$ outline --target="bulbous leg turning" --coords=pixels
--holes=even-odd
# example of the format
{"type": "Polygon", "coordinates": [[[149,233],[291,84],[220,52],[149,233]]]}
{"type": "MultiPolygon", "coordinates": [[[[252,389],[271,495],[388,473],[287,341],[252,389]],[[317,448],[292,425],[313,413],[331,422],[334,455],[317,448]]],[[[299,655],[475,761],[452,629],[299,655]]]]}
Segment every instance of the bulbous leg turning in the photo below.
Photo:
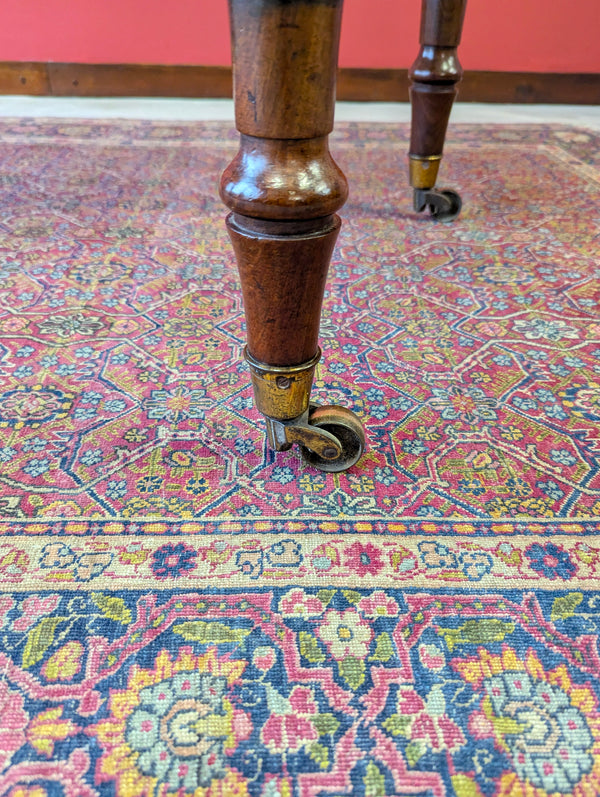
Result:
{"type": "Polygon", "coordinates": [[[329,152],[327,137],[333,126],[334,87],[343,0],[230,0],[236,124],[241,135],[239,152],[222,176],[221,197],[231,212],[226,221],[240,275],[247,326],[246,358],[249,364],[256,406],[266,419],[268,444],[276,450],[285,450],[298,443],[307,463],[324,471],[341,471],[356,463],[364,448],[364,433],[356,415],[341,407],[316,408],[309,402],[314,371],[320,356],[318,337],[320,314],[329,263],[341,224],[336,212],[347,198],[347,181],[329,152]]]}
{"type": "Polygon", "coordinates": [[[414,190],[414,207],[417,212],[428,210],[433,217],[441,221],[451,221],[459,215],[462,204],[460,196],[452,190],[440,190],[435,187],[448,123],[453,102],[457,93],[456,86],[462,76],[462,70],[457,56],[466,4],[466,0],[422,0],[420,41],[421,47],[419,54],[409,73],[411,81],[410,95],[412,110],[411,140],[409,155],[409,171],[410,183],[414,190]]]}

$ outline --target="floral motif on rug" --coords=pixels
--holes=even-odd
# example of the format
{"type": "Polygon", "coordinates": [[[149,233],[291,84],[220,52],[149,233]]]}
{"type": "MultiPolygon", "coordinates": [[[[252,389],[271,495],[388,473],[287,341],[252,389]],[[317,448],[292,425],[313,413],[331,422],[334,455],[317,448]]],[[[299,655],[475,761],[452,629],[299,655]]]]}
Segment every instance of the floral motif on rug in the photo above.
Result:
{"type": "Polygon", "coordinates": [[[339,125],[331,146],[352,187],[324,301],[315,400],[351,407],[365,422],[369,448],[359,464],[344,474],[326,475],[303,466],[295,452],[269,452],[240,355],[245,334],[238,280],[214,185],[236,149],[237,135],[226,124],[5,120],[0,125],[0,617],[0,794],[9,797],[409,797],[591,797],[600,793],[600,478],[599,139],[590,131],[554,126],[455,127],[448,145],[441,179],[463,194],[464,211],[454,224],[439,225],[413,214],[401,156],[408,133],[405,125],[339,125]]]}
{"type": "Polygon", "coordinates": [[[3,633],[0,736],[0,793],[14,795],[169,795],[203,797],[234,795],[364,795],[455,794],[461,797],[543,797],[568,794],[580,797],[600,793],[600,663],[596,642],[599,628],[598,594],[508,591],[503,594],[316,588],[290,588],[250,591],[81,593],[47,592],[0,598],[3,633]]]}

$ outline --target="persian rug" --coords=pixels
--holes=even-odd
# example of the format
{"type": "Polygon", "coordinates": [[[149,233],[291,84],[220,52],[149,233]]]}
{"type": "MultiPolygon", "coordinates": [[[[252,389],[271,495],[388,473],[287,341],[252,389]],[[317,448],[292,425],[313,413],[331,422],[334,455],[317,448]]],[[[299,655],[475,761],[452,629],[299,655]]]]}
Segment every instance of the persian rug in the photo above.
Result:
{"type": "Polygon", "coordinates": [[[218,177],[236,150],[237,135],[224,124],[26,120],[0,122],[0,793],[14,797],[247,797],[535,797],[600,795],[600,308],[600,136],[560,126],[464,126],[452,128],[440,181],[462,192],[465,207],[458,221],[443,226],[413,213],[405,173],[406,126],[339,124],[331,146],[352,187],[324,304],[316,401],[347,405],[364,419],[369,443],[364,459],[347,473],[327,475],[303,466],[294,450],[276,455],[266,449],[241,354],[245,329],[238,280],[216,190],[218,177]]]}

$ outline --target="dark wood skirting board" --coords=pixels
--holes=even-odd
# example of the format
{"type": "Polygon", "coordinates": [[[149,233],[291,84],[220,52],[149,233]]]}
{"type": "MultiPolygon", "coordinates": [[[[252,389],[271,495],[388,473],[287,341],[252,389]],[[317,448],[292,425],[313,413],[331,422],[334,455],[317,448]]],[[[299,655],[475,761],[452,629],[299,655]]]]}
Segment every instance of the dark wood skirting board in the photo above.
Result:
{"type": "MultiPolygon", "coordinates": [[[[0,62],[0,94],[101,97],[157,97],[210,98],[232,97],[231,68],[222,66],[175,66],[132,64],[94,64],[15,62],[0,62]]],[[[463,102],[600,104],[600,74],[562,73],[555,74],[545,73],[467,71],[459,89],[458,100],[463,102]]],[[[368,101],[407,101],[409,80],[406,70],[341,68],[338,74],[337,97],[341,100],[368,101]]]]}
{"type": "Polygon", "coordinates": [[[208,98],[231,97],[232,93],[231,67],[207,66],[175,66],[132,64],[95,64],[15,62],[0,63],[0,94],[14,94],[97,97],[201,97],[208,98]]]}

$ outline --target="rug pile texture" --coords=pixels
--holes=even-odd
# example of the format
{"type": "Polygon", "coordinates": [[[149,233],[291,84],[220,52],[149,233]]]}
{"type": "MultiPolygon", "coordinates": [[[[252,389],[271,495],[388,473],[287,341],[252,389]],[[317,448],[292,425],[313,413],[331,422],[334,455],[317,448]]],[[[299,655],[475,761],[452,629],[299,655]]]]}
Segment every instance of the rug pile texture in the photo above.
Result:
{"type": "Polygon", "coordinates": [[[315,400],[353,408],[366,425],[369,448],[357,467],[332,476],[304,467],[295,451],[274,454],[266,448],[241,354],[245,333],[238,279],[216,189],[219,174],[236,152],[237,135],[226,124],[4,120],[0,129],[0,794],[12,797],[408,797],[592,797],[600,793],[600,137],[570,127],[466,126],[452,129],[440,181],[462,193],[465,208],[458,221],[444,226],[412,213],[405,164],[407,126],[339,124],[331,148],[352,186],[324,303],[315,400]]]}

